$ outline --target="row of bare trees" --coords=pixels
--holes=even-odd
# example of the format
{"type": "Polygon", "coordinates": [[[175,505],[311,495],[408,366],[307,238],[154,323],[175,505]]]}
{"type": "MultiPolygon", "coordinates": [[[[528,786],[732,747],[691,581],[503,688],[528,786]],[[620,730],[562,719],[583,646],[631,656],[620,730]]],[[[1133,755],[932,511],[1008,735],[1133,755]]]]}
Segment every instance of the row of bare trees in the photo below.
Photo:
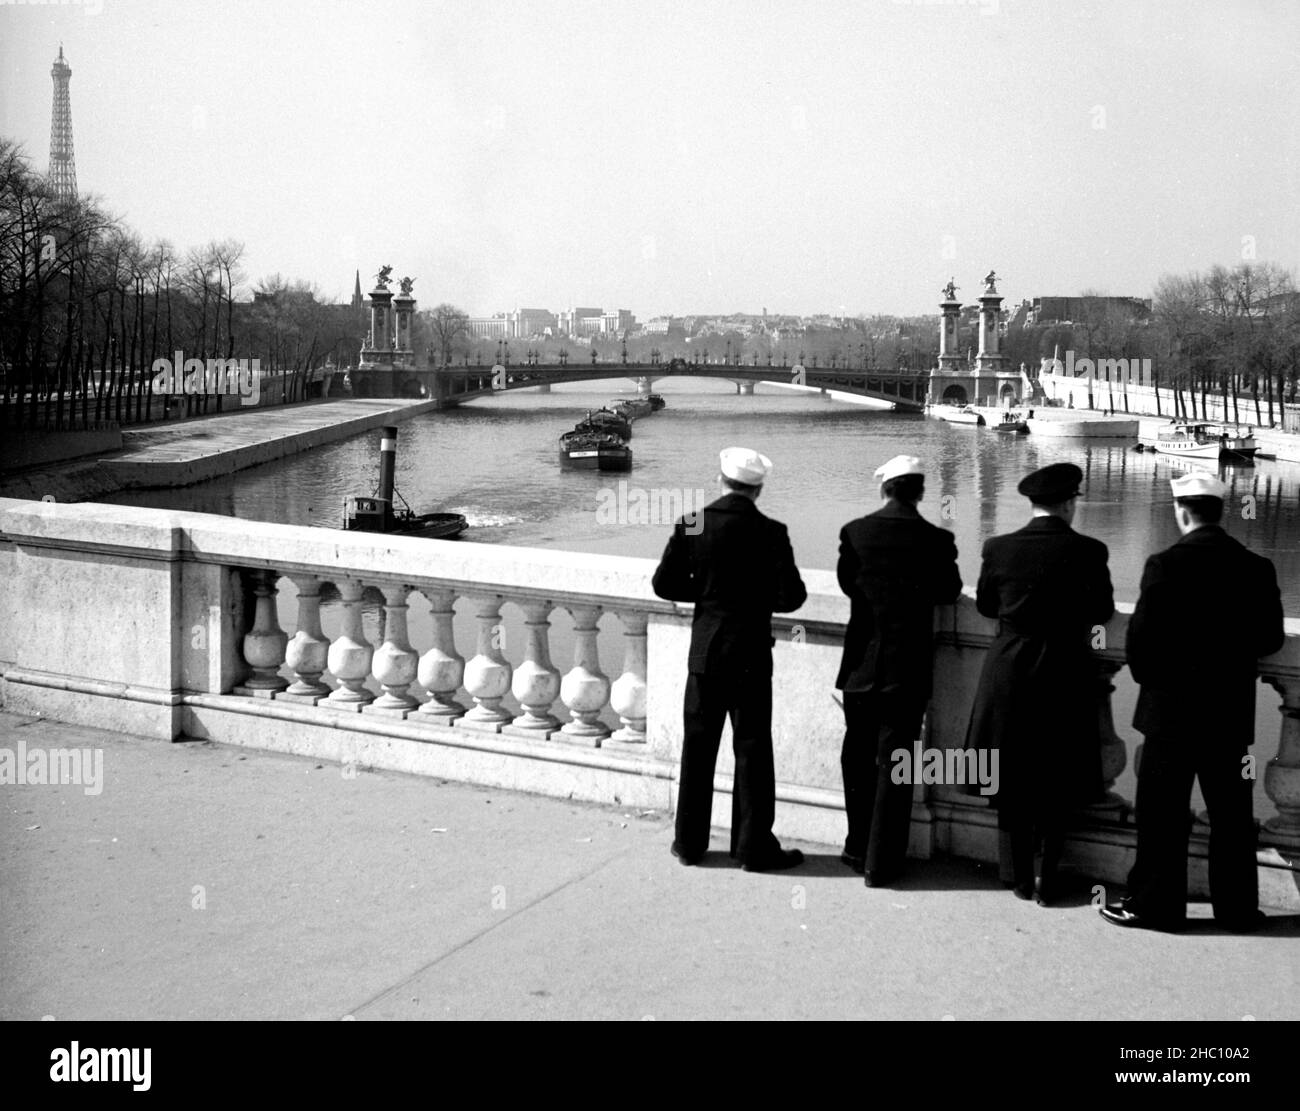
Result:
{"type": "Polygon", "coordinates": [[[1232,269],[1220,266],[1184,276],[1166,275],[1157,282],[1149,315],[1136,314],[1117,299],[1090,292],[1081,295],[1076,320],[1010,328],[1002,348],[1014,366],[1023,362],[1035,371],[1042,360],[1072,349],[1077,359],[1151,359],[1152,385],[1172,391],[1175,410],[1167,415],[1206,419],[1210,397],[1222,398],[1224,410],[1239,422],[1272,425],[1281,423],[1284,405],[1296,403],[1300,386],[1300,298],[1293,275],[1270,262],[1240,264],[1232,269]]]}
{"type": "Polygon", "coordinates": [[[219,240],[181,252],[165,239],[149,243],[92,199],[60,202],[14,143],[0,137],[0,425],[58,429],[84,427],[95,421],[142,422],[166,416],[212,412],[237,404],[237,398],[197,393],[173,397],[153,391],[153,363],[182,350],[187,359],[257,358],[263,376],[285,376],[284,400],[306,397],[309,370],[328,358],[338,363],[358,350],[362,324],[350,307],[320,304],[314,287],[275,276],[259,284],[252,304],[245,300],[246,277],[241,268],[244,247],[234,240],[219,240]]]}

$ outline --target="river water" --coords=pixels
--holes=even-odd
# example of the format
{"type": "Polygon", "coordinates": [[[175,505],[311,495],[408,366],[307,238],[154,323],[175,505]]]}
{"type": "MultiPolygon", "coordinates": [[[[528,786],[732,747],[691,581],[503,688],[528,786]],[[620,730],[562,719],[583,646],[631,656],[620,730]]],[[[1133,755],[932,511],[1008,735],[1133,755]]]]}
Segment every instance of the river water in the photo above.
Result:
{"type": "MultiPolygon", "coordinates": [[[[1145,557],[1177,540],[1168,482],[1187,467],[1166,457],[1132,451],[1128,441],[1051,440],[1009,435],[761,384],[752,396],[737,395],[728,380],[674,378],[656,384],[669,406],[634,426],[634,470],[625,476],[559,470],[556,439],[590,408],[634,391],[631,383],[567,384],[548,394],[516,390],[401,423],[396,487],[415,508],[462,511],[472,524],[465,540],[658,558],[672,523],[660,519],[659,507],[716,497],[717,451],[731,444],[751,447],[771,457],[775,467],[758,505],[788,525],[798,563],[804,567],[834,569],[842,524],[880,505],[872,471],[896,453],[918,454],[928,469],[923,514],[955,532],[963,580],[975,583],[982,540],[1025,523],[1029,506],[1014,488],[1024,473],[1056,461],[1075,461],[1087,476],[1074,527],[1107,543],[1117,600],[1135,600],[1145,557]]],[[[184,490],[132,491],[112,498],[115,502],[211,512],[258,520],[337,527],[344,495],[372,493],[377,478],[378,430],[184,490]]],[[[1300,464],[1261,461],[1254,466],[1221,466],[1220,473],[1231,489],[1229,532],[1277,565],[1287,614],[1300,617],[1300,464]]]]}

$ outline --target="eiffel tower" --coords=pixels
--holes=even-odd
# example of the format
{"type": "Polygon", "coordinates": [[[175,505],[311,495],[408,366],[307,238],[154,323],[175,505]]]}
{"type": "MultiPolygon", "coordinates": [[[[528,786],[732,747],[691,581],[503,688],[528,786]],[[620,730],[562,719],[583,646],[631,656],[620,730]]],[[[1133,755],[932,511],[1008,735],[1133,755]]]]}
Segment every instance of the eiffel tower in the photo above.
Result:
{"type": "Polygon", "coordinates": [[[55,196],[59,201],[71,201],[77,198],[77,188],[74,156],[69,84],[72,71],[64,59],[61,43],[58,57],[55,61],[51,73],[54,80],[49,170],[47,175],[55,196]]]}

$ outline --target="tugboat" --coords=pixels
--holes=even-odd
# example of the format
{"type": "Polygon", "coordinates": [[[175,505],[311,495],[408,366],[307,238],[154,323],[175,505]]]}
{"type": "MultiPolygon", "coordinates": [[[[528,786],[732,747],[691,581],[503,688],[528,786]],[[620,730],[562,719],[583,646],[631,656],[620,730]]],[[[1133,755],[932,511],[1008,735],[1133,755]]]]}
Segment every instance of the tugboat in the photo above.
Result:
{"type": "Polygon", "coordinates": [[[1003,410],[999,415],[998,422],[992,426],[995,431],[1014,434],[1027,433],[1029,429],[1027,422],[1019,411],[1003,410]]]}
{"type": "Polygon", "coordinates": [[[666,402],[662,395],[653,393],[646,395],[646,400],[650,403],[652,412],[658,412],[666,407],[666,402]]]}
{"type": "Polygon", "coordinates": [[[592,469],[604,471],[630,471],[632,466],[632,449],[618,436],[609,432],[591,431],[577,428],[560,436],[559,444],[559,456],[562,469],[592,469]]]}
{"type": "Polygon", "coordinates": [[[626,441],[632,437],[631,419],[626,415],[607,408],[603,408],[595,411],[588,411],[587,417],[575,426],[575,431],[603,433],[610,433],[626,441]]]}
{"type": "Polygon", "coordinates": [[[431,539],[455,539],[468,528],[468,522],[463,514],[440,512],[414,513],[394,485],[397,430],[395,426],[384,426],[381,432],[380,475],[377,493],[369,497],[351,496],[344,499],[343,530],[375,532],[390,535],[415,536],[431,539]],[[394,495],[402,502],[401,507],[395,509],[393,503],[394,495]]]}
{"type": "Polygon", "coordinates": [[[1210,430],[1220,438],[1220,458],[1235,461],[1253,461],[1257,452],[1257,444],[1249,427],[1243,435],[1240,428],[1229,426],[1219,426],[1210,430]]]}

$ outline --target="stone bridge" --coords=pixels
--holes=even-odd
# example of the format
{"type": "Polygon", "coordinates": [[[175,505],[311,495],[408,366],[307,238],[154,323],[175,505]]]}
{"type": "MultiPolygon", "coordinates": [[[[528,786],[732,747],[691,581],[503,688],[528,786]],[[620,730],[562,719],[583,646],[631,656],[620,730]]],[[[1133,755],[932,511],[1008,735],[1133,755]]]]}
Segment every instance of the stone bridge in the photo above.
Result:
{"type": "Polygon", "coordinates": [[[754,382],[770,382],[841,391],[886,402],[901,410],[923,411],[930,378],[929,371],[895,370],[880,368],[851,368],[844,359],[820,367],[816,358],[805,364],[713,361],[677,359],[639,363],[624,360],[570,359],[560,363],[472,364],[426,369],[397,366],[352,371],[351,380],[354,397],[432,397],[448,404],[513,389],[546,388],[559,383],[629,378],[647,393],[655,380],[672,377],[718,378],[736,382],[738,392],[752,393],[754,382]]]}

